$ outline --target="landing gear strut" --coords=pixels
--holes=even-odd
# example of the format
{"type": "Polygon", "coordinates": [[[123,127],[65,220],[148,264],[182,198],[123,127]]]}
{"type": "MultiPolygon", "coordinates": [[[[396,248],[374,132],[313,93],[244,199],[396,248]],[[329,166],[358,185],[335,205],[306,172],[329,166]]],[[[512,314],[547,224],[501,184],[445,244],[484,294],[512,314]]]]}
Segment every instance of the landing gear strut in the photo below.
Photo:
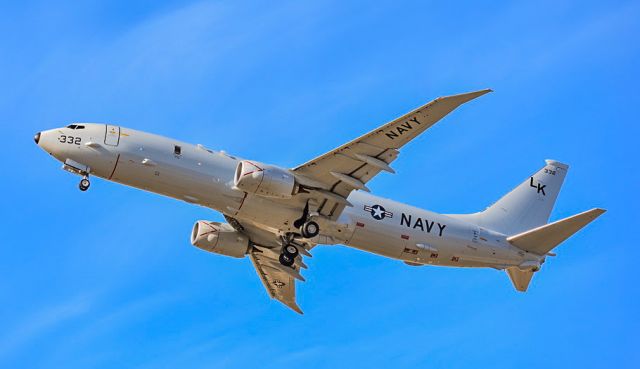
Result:
{"type": "Polygon", "coordinates": [[[87,176],[84,176],[79,183],[79,188],[81,191],[85,191],[89,189],[90,185],[90,182],[87,176]]]}
{"type": "Polygon", "coordinates": [[[305,238],[312,238],[318,235],[320,228],[318,224],[314,221],[310,220],[312,215],[309,206],[309,202],[307,202],[303,210],[302,216],[298,219],[294,221],[293,226],[300,230],[300,234],[305,238]]]}

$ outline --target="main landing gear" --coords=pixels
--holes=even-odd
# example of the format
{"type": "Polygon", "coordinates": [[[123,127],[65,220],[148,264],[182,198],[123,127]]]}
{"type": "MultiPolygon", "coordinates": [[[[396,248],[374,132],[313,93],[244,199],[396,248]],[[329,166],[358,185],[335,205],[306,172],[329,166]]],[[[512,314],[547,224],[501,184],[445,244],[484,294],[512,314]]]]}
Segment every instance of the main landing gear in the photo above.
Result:
{"type": "Polygon", "coordinates": [[[290,267],[294,264],[295,260],[295,259],[285,253],[282,253],[279,257],[279,262],[283,265],[289,267],[290,267]]]}
{"type": "Polygon", "coordinates": [[[279,257],[279,261],[282,265],[290,267],[294,265],[295,259],[300,253],[299,247],[305,247],[294,240],[297,238],[303,237],[301,238],[309,239],[317,236],[320,231],[320,227],[317,222],[313,221],[309,210],[309,203],[307,203],[300,218],[294,221],[293,226],[299,230],[299,234],[295,233],[288,233],[282,237],[281,242],[282,246],[282,251],[279,257]]]}
{"type": "Polygon", "coordinates": [[[87,175],[85,175],[81,180],[79,183],[79,189],[84,192],[84,191],[88,190],[90,186],[90,182],[87,175]]]}
{"type": "Polygon", "coordinates": [[[307,202],[303,210],[302,216],[298,219],[294,221],[293,225],[300,230],[300,234],[305,238],[312,238],[318,235],[320,230],[319,224],[310,219],[310,215],[309,202],[307,202]]]}
{"type": "Polygon", "coordinates": [[[281,239],[283,244],[282,251],[279,257],[279,261],[282,265],[290,267],[294,264],[295,258],[299,255],[299,251],[297,246],[292,243],[293,238],[293,234],[288,234],[281,239]]]}
{"type": "Polygon", "coordinates": [[[312,238],[318,235],[320,230],[320,229],[319,225],[314,221],[310,220],[306,222],[299,228],[301,233],[304,238],[312,238]]]}

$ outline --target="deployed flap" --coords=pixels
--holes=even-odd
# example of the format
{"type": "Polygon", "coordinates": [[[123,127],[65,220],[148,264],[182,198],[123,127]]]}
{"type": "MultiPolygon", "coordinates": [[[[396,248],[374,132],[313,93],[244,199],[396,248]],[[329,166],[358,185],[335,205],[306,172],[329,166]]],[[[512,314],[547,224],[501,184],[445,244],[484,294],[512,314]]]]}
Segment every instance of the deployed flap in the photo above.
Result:
{"type": "Polygon", "coordinates": [[[513,285],[517,291],[524,292],[526,291],[534,273],[535,272],[529,271],[523,271],[519,269],[514,267],[515,268],[509,268],[506,270],[509,277],[513,285]]]}
{"type": "Polygon", "coordinates": [[[326,191],[318,192],[317,196],[320,201],[319,212],[328,216],[337,216],[347,204],[342,200],[327,195],[329,191],[343,198],[347,197],[353,189],[366,189],[366,183],[382,170],[393,172],[388,164],[395,160],[398,154],[398,149],[416,137],[462,104],[487,93],[492,90],[487,89],[478,91],[438,98],[419,108],[300,166],[293,170],[301,183],[312,183],[314,187],[318,187],[326,191]]]}
{"type": "Polygon", "coordinates": [[[595,208],[588,211],[521,233],[507,238],[508,242],[521,249],[527,251],[540,255],[544,255],[606,211],[605,209],[595,208]]]}

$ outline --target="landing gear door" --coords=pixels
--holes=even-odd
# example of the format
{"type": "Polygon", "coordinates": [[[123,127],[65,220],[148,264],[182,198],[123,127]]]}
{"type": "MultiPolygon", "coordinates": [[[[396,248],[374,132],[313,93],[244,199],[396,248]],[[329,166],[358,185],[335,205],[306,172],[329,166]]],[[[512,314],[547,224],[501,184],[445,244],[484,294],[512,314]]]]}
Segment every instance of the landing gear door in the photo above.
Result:
{"type": "Polygon", "coordinates": [[[112,146],[116,146],[119,144],[120,136],[120,127],[118,126],[108,125],[107,123],[106,127],[105,140],[105,144],[108,145],[112,146]]]}

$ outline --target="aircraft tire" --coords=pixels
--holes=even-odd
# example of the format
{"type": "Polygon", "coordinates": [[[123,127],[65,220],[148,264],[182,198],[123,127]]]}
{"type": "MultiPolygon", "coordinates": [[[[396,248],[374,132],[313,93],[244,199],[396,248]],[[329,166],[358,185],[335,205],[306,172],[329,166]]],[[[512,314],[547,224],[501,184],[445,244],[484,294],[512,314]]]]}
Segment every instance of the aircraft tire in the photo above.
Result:
{"type": "Polygon", "coordinates": [[[279,256],[279,261],[282,265],[290,267],[294,264],[294,259],[287,255],[287,254],[284,253],[279,256]]]}
{"type": "Polygon", "coordinates": [[[80,181],[79,185],[79,189],[82,191],[86,191],[90,186],[90,182],[88,179],[84,178],[80,181]]]}
{"type": "Polygon", "coordinates": [[[283,252],[293,259],[298,256],[299,252],[298,248],[296,246],[289,244],[284,247],[283,252]]]}
{"type": "Polygon", "coordinates": [[[316,222],[312,221],[307,221],[309,222],[304,223],[301,228],[301,233],[303,237],[308,238],[312,238],[318,235],[320,230],[319,226],[316,222]]]}

